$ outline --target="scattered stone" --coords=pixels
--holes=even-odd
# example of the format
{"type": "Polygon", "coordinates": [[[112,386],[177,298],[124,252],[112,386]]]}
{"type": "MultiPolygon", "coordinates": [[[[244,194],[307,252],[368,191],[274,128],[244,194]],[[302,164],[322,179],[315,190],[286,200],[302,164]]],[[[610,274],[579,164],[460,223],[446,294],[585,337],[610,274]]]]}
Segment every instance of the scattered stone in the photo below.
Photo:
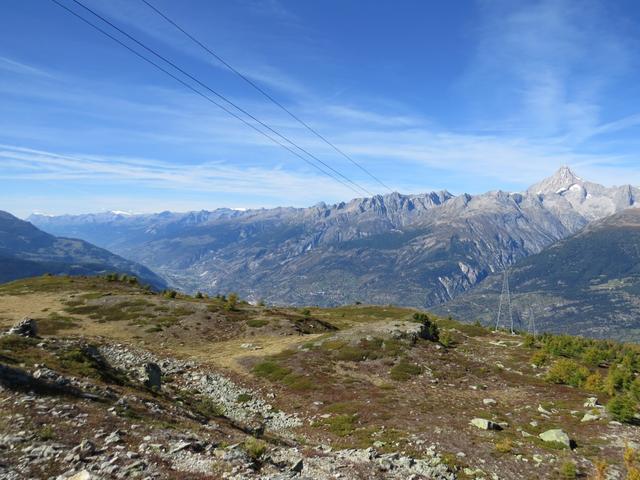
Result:
{"type": "Polygon", "coordinates": [[[587,412],[588,413],[585,413],[581,420],[581,422],[586,422],[599,420],[600,418],[600,416],[599,415],[587,412]]]}
{"type": "Polygon", "coordinates": [[[473,418],[470,423],[472,425],[480,429],[485,430],[502,430],[502,428],[499,424],[494,422],[487,419],[479,418],[473,418]]]}
{"type": "Polygon", "coordinates": [[[91,474],[87,470],[83,470],[68,478],[67,480],[90,480],[93,478],[91,474]]]}
{"type": "Polygon", "coordinates": [[[539,434],[539,438],[546,442],[552,442],[559,443],[571,448],[571,441],[567,433],[566,433],[561,429],[551,429],[539,434]]]}
{"type": "Polygon", "coordinates": [[[538,405],[538,409],[537,407],[538,412],[539,412],[546,415],[552,415],[552,412],[549,411],[545,409],[542,405],[538,405]]]}
{"type": "Polygon", "coordinates": [[[490,398],[486,398],[484,399],[483,400],[483,404],[488,406],[489,405],[494,405],[497,403],[495,399],[490,398]]]}
{"type": "Polygon", "coordinates": [[[122,433],[120,430],[116,430],[106,437],[104,441],[105,445],[109,445],[122,442],[122,433]]]}
{"type": "Polygon", "coordinates": [[[598,401],[597,397],[588,397],[585,402],[584,405],[585,408],[596,408],[601,407],[601,406],[598,401]]]}
{"type": "Polygon", "coordinates": [[[188,448],[192,445],[191,442],[181,441],[179,441],[168,453],[173,454],[180,451],[188,448]]]}

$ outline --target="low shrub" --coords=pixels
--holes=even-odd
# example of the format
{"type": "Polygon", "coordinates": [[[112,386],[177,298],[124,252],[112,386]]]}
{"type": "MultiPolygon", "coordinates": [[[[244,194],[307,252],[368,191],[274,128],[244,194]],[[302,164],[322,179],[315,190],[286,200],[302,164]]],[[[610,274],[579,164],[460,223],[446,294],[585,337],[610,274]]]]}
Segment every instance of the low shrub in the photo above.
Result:
{"type": "Polygon", "coordinates": [[[535,352],[530,359],[531,364],[535,365],[536,367],[540,367],[548,364],[550,360],[550,356],[546,353],[544,351],[540,350],[540,351],[535,352]]]}
{"type": "Polygon", "coordinates": [[[590,392],[596,393],[600,393],[605,391],[605,383],[603,377],[597,372],[592,372],[586,379],[583,386],[584,389],[590,392]]]}
{"type": "Polygon", "coordinates": [[[46,441],[51,440],[55,438],[55,434],[53,428],[48,425],[41,427],[38,431],[36,435],[37,435],[38,439],[42,441],[46,441]]]}
{"type": "Polygon", "coordinates": [[[445,331],[439,334],[439,340],[440,344],[447,348],[452,347],[455,343],[454,336],[449,331],[445,331]]]}
{"type": "Polygon", "coordinates": [[[420,331],[420,337],[426,340],[437,342],[439,339],[439,330],[438,326],[434,321],[430,320],[427,314],[421,313],[415,313],[413,316],[414,321],[420,322],[422,325],[420,331]]]}
{"type": "Polygon", "coordinates": [[[546,380],[552,383],[563,384],[579,387],[583,385],[590,374],[588,369],[573,360],[565,358],[563,358],[556,361],[551,367],[547,373],[546,380]]]}
{"type": "Polygon", "coordinates": [[[576,479],[578,474],[576,464],[571,461],[566,461],[560,466],[559,473],[560,478],[564,480],[569,480],[576,479]]]}
{"type": "Polygon", "coordinates": [[[496,451],[503,454],[510,453],[513,451],[514,447],[512,440],[508,438],[503,439],[503,440],[496,442],[495,447],[496,451]]]}
{"type": "Polygon", "coordinates": [[[629,423],[633,421],[637,410],[637,403],[630,395],[616,395],[610,399],[606,406],[607,410],[614,420],[625,423],[629,423]]]}
{"type": "Polygon", "coordinates": [[[258,460],[266,453],[268,444],[264,441],[250,436],[243,444],[243,448],[248,455],[254,460],[258,460]]]}
{"type": "Polygon", "coordinates": [[[390,377],[395,380],[400,381],[408,381],[411,377],[420,375],[423,371],[422,367],[418,365],[409,363],[402,359],[398,364],[391,369],[390,373],[390,377]]]}

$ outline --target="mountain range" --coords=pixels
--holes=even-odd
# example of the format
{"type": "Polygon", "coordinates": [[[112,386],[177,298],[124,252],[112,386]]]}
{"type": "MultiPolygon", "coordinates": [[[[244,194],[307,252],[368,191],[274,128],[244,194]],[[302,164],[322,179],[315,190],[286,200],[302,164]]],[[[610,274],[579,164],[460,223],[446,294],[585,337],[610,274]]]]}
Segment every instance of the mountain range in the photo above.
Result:
{"type": "Polygon", "coordinates": [[[125,273],[137,277],[141,282],[162,289],[166,283],[147,268],[118,256],[102,248],[97,247],[83,240],[56,237],[40,230],[30,223],[19,219],[6,212],[0,211],[0,283],[22,278],[45,274],[94,275],[112,272],[125,273]]]}
{"type": "Polygon", "coordinates": [[[334,305],[358,302],[426,307],[444,304],[475,287],[488,277],[578,232],[591,223],[639,204],[640,190],[633,186],[607,187],[583,180],[565,166],[552,176],[521,192],[493,191],[478,195],[454,195],[446,191],[414,195],[389,194],[329,205],[323,203],[307,208],[280,208],[239,211],[228,209],[209,211],[131,215],[120,212],[58,216],[32,215],[28,220],[51,234],[82,238],[154,270],[173,287],[192,292],[224,293],[234,291],[251,300],[263,299],[270,303],[334,305]]]}

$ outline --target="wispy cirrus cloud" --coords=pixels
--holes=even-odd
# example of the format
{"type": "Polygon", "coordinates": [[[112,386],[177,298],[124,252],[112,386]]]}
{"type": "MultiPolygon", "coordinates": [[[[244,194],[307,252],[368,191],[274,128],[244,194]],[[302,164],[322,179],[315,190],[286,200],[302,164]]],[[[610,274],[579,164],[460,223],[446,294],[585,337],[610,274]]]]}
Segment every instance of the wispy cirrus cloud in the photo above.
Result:
{"type": "Polygon", "coordinates": [[[476,30],[478,45],[474,59],[466,73],[462,84],[466,87],[472,84],[494,86],[473,101],[493,114],[493,124],[500,130],[525,133],[530,137],[559,137],[565,142],[580,143],[597,133],[602,122],[603,106],[605,99],[622,75],[629,71],[635,46],[621,23],[619,29],[613,29],[609,17],[611,4],[590,0],[578,3],[565,0],[543,0],[538,2],[518,2],[486,1],[480,2],[481,20],[476,30]]]}
{"type": "Polygon", "coordinates": [[[20,62],[14,59],[3,56],[0,56],[0,70],[4,70],[4,71],[23,75],[43,77],[51,79],[56,77],[49,71],[44,70],[25,63],[20,62]]]}
{"type": "Polygon", "coordinates": [[[329,197],[338,198],[354,194],[349,189],[319,175],[284,170],[280,168],[239,167],[225,162],[206,162],[190,165],[140,158],[131,158],[85,154],[62,154],[11,145],[0,144],[0,160],[4,168],[0,171],[0,180],[63,181],[79,181],[85,184],[112,182],[169,190],[196,190],[200,192],[225,193],[244,193],[249,191],[254,195],[261,195],[279,198],[284,190],[294,204],[313,201],[313,192],[320,187],[329,197]]]}

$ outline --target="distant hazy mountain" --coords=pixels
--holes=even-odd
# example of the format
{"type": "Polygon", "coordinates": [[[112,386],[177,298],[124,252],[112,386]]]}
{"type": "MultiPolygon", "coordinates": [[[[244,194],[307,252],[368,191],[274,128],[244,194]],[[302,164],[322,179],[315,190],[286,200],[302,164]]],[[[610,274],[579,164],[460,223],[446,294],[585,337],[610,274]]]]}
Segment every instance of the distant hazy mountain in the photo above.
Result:
{"type": "Polygon", "coordinates": [[[241,211],[223,209],[210,212],[164,213],[149,215],[127,215],[114,213],[53,217],[34,215],[30,220],[52,234],[76,236],[95,243],[155,270],[175,286],[190,291],[226,292],[237,291],[243,296],[272,302],[331,305],[357,301],[418,306],[431,306],[447,301],[474,286],[490,274],[516,262],[581,229],[590,221],[634,205],[640,191],[631,187],[608,188],[582,181],[566,167],[524,193],[491,192],[484,194],[454,196],[445,191],[418,195],[393,194],[361,199],[329,206],[321,204],[308,208],[283,208],[241,211]]]}
{"type": "MultiPolygon", "coordinates": [[[[510,269],[509,278],[513,304],[517,320],[522,320],[521,328],[528,328],[530,315],[534,316],[539,331],[557,331],[596,337],[604,337],[639,341],[640,337],[640,209],[634,207],[591,224],[578,233],[557,243],[540,253],[524,259],[510,269]]],[[[494,322],[502,283],[502,274],[491,276],[476,288],[460,296],[445,306],[439,308],[441,312],[463,317],[468,320],[478,319],[486,323],[494,322]]]]}
{"type": "Polygon", "coordinates": [[[6,212],[0,211],[0,283],[26,277],[41,275],[45,273],[59,274],[90,275],[112,272],[126,273],[138,277],[141,282],[160,288],[166,285],[164,281],[147,268],[108,252],[82,240],[56,237],[40,230],[28,222],[23,221],[6,212]]]}

